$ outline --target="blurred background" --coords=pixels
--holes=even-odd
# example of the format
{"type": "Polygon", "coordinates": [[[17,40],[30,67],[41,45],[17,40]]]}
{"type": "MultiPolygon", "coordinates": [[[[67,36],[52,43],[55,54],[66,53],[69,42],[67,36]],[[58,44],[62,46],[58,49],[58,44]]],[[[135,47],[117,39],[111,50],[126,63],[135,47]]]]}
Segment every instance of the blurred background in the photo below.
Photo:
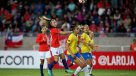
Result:
{"type": "Polygon", "coordinates": [[[115,51],[118,50],[118,51],[122,50],[129,51],[129,46],[130,44],[136,36],[136,1],[134,0],[87,0],[85,4],[81,4],[76,0],[22,0],[0,0],[0,49],[2,50],[5,46],[5,39],[8,34],[12,35],[23,34],[23,46],[20,48],[15,48],[17,49],[30,50],[28,49],[33,50],[33,45],[35,42],[35,37],[40,31],[39,21],[38,17],[43,15],[48,17],[49,18],[55,18],[58,22],[58,27],[63,29],[64,30],[71,30],[72,25],[82,25],[87,24],[89,25],[89,29],[95,33],[95,43],[100,46],[100,50],[111,50],[115,51]],[[107,46],[102,46],[105,45],[107,46]]]}
{"type": "MultiPolygon", "coordinates": [[[[17,56],[23,56],[19,53],[23,53],[24,57],[26,55],[31,56],[31,54],[29,55],[28,52],[35,52],[33,58],[37,53],[38,46],[39,45],[35,44],[35,39],[36,35],[40,32],[41,27],[40,29],[39,21],[38,17],[43,16],[43,15],[48,17],[49,18],[53,18],[57,20],[58,22],[58,28],[65,30],[70,31],[72,26],[77,25],[82,25],[87,24],[89,25],[89,29],[94,32],[94,43],[100,47],[94,53],[98,58],[100,55],[97,56],[96,52],[100,53],[104,55],[107,57],[107,56],[111,55],[111,57],[115,56],[115,60],[117,59],[116,56],[125,56],[125,68],[121,68],[121,69],[132,69],[136,70],[136,54],[134,51],[130,50],[130,46],[134,43],[133,41],[136,37],[136,0],[87,0],[86,3],[82,4],[77,1],[79,0],[0,0],[0,53],[0,67],[3,68],[10,68],[15,67],[19,68],[21,66],[23,67],[22,63],[19,67],[15,66],[15,62],[19,63],[20,61],[13,59],[17,56]],[[10,62],[14,61],[13,64],[9,65],[5,62],[6,60],[5,59],[9,57],[7,56],[12,56],[13,58],[9,59],[10,62]],[[128,56],[130,56],[130,60],[132,60],[132,64],[127,64],[129,63],[128,56]],[[102,53],[109,52],[109,54],[104,54],[102,53]],[[15,54],[18,52],[19,54],[15,54]],[[113,55],[110,54],[113,53],[113,55]]],[[[116,66],[113,62],[113,67],[124,66],[121,62],[124,63],[120,59],[118,63],[117,61],[118,66],[116,66]]],[[[66,37],[62,39],[62,45],[65,43],[66,37]]],[[[93,67],[99,69],[103,68],[104,67],[99,66],[102,68],[97,67],[93,67]]],[[[29,66],[25,68],[33,68],[33,66],[29,67],[30,65],[29,66]]],[[[36,68],[40,67],[37,63],[36,68]]],[[[104,68],[106,69],[113,69],[110,67],[108,68],[104,68]]],[[[122,76],[128,76],[123,73],[122,76]]],[[[133,48],[136,48],[136,44],[135,42],[135,47],[133,48]]],[[[120,68],[116,68],[116,69],[120,69],[120,68]]],[[[105,65],[108,65],[108,61],[107,64],[105,65]]],[[[113,59],[108,59],[111,60],[113,59]]],[[[113,75],[108,75],[111,76],[113,75]]],[[[129,75],[132,76],[134,75],[129,75]]]]}

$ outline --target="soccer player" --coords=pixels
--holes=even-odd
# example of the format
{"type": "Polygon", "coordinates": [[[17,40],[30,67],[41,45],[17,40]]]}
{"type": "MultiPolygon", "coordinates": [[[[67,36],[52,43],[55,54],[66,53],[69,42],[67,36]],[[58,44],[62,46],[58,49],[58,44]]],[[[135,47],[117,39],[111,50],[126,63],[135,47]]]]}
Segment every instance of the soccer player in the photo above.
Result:
{"type": "Polygon", "coordinates": [[[90,68],[89,70],[90,74],[90,76],[94,76],[92,74],[92,60],[93,60],[91,51],[95,49],[97,46],[94,45],[93,34],[93,32],[89,31],[89,29],[88,25],[84,25],[83,28],[83,33],[81,35],[81,51],[82,57],[83,57],[90,68]]]}
{"type": "Polygon", "coordinates": [[[60,56],[61,60],[62,58],[62,63],[65,69],[65,72],[69,73],[73,73],[73,71],[69,69],[69,68],[66,61],[64,51],[60,45],[59,40],[59,35],[62,34],[68,34],[71,32],[69,31],[61,31],[61,30],[57,28],[57,21],[54,19],[53,18],[50,22],[50,27],[48,28],[50,28],[51,42],[50,44],[51,48],[52,55],[54,56],[54,63],[55,65],[58,61],[60,56]]]}
{"type": "Polygon", "coordinates": [[[133,43],[131,44],[130,45],[130,50],[131,52],[135,52],[136,50],[136,39],[133,39],[133,43]]]}
{"type": "MultiPolygon", "coordinates": [[[[41,76],[44,76],[43,70],[44,60],[46,57],[48,65],[48,70],[52,70],[51,66],[50,68],[51,63],[50,65],[51,61],[51,58],[50,60],[51,56],[50,51],[49,52],[49,47],[47,43],[47,39],[46,30],[47,30],[46,26],[41,26],[41,33],[37,35],[36,39],[36,43],[40,44],[39,45],[39,49],[40,61],[40,70],[41,76]]],[[[49,76],[52,76],[52,74],[49,74],[49,76]]]]}
{"type": "Polygon", "coordinates": [[[50,30],[50,37],[51,35],[50,44],[50,49],[52,53],[53,57],[54,55],[54,61],[50,64],[52,64],[52,68],[57,62],[58,64],[59,56],[62,60],[62,63],[65,69],[65,72],[69,73],[73,73],[73,71],[69,69],[69,68],[66,61],[64,52],[61,46],[60,47],[59,39],[59,35],[62,34],[68,34],[71,32],[69,31],[61,31],[61,30],[57,28],[57,21],[54,19],[49,19],[45,17],[42,17],[42,20],[46,20],[46,21],[42,23],[48,24],[46,25],[50,30]]]}
{"type": "MultiPolygon", "coordinates": [[[[88,68],[86,66],[85,61],[77,49],[78,43],[78,36],[79,30],[78,26],[73,26],[72,30],[73,28],[72,32],[73,31],[69,36],[67,40],[66,46],[67,50],[68,57],[71,61],[72,62],[76,63],[79,67],[78,67],[74,73],[75,74],[70,75],[72,76],[74,76],[78,75],[79,72],[83,69],[83,70],[85,73],[86,74],[87,74],[88,70],[88,68]]],[[[86,76],[88,75],[84,75],[86,76]]]]}

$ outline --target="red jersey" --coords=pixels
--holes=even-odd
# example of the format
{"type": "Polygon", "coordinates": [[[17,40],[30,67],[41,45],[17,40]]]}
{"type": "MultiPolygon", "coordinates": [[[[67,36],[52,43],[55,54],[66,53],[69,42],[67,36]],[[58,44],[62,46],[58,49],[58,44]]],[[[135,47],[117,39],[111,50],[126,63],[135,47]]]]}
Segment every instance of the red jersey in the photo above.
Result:
{"type": "Polygon", "coordinates": [[[132,52],[136,51],[136,44],[132,43],[130,46],[130,51],[132,52]]]}
{"type": "Polygon", "coordinates": [[[42,52],[46,51],[49,51],[49,47],[47,43],[47,35],[43,34],[38,34],[38,36],[36,38],[36,43],[39,43],[39,51],[44,51],[42,52]]]}
{"type": "Polygon", "coordinates": [[[50,29],[51,41],[51,45],[49,46],[54,47],[55,47],[55,48],[60,46],[59,40],[60,30],[59,30],[56,28],[52,28],[50,29]]]}

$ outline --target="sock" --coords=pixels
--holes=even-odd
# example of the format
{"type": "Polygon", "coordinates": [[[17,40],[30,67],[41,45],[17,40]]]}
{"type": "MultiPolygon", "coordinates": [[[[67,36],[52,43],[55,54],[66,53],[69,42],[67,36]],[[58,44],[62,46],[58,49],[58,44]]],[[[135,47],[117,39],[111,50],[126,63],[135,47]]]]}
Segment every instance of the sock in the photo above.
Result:
{"type": "Polygon", "coordinates": [[[56,61],[52,61],[54,62],[50,63],[51,68],[53,68],[56,63],[57,65],[57,62],[56,61]]]}
{"type": "Polygon", "coordinates": [[[52,64],[54,65],[58,63],[59,62],[53,61],[52,64]]]}
{"type": "Polygon", "coordinates": [[[84,76],[90,76],[88,67],[86,65],[83,69],[84,73],[84,76]]]}
{"type": "Polygon", "coordinates": [[[76,75],[83,69],[79,66],[78,66],[75,71],[74,74],[75,75],[76,75]]]}
{"type": "Polygon", "coordinates": [[[92,67],[89,65],[87,65],[88,71],[89,69],[89,74],[93,73],[92,72],[92,67]]]}
{"type": "Polygon", "coordinates": [[[83,69],[84,72],[89,72],[89,70],[87,66],[86,65],[83,69]]]}
{"type": "Polygon", "coordinates": [[[92,67],[90,67],[89,73],[92,74],[92,67]]]}
{"type": "Polygon", "coordinates": [[[69,69],[67,63],[65,59],[63,59],[62,62],[65,69],[69,69]]]}
{"type": "Polygon", "coordinates": [[[40,70],[41,76],[44,76],[43,69],[43,64],[40,64],[40,70]]]}
{"type": "Polygon", "coordinates": [[[52,70],[53,66],[52,64],[48,64],[48,69],[51,70],[52,70]]]}

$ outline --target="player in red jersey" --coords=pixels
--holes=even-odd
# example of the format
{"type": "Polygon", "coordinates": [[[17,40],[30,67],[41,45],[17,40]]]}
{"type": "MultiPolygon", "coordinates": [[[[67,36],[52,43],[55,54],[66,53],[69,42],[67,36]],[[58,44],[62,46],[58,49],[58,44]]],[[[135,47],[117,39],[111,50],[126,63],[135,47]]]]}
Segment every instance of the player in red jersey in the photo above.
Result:
{"type": "Polygon", "coordinates": [[[130,50],[131,52],[135,52],[136,50],[136,39],[133,39],[133,43],[131,44],[130,45],[130,50]]]}
{"type": "Polygon", "coordinates": [[[53,55],[55,60],[54,63],[55,64],[58,62],[59,58],[59,56],[62,60],[63,65],[65,69],[65,72],[72,73],[73,73],[73,71],[69,69],[69,68],[65,59],[65,56],[64,51],[60,45],[59,40],[59,35],[62,34],[68,34],[71,32],[69,31],[61,31],[61,30],[57,28],[57,24],[56,20],[52,19],[54,20],[51,20],[50,25],[49,29],[50,28],[51,41],[50,45],[51,43],[50,47],[51,45],[51,49],[52,55],[53,55]]]}
{"type": "Polygon", "coordinates": [[[39,49],[40,61],[40,70],[41,76],[44,76],[43,69],[44,60],[46,57],[48,65],[48,70],[50,70],[49,74],[48,72],[49,76],[53,76],[52,73],[51,61],[50,57],[51,59],[51,54],[49,50],[49,47],[47,43],[48,38],[46,34],[45,34],[47,29],[46,26],[42,26],[41,31],[43,33],[38,34],[38,36],[36,38],[36,43],[40,44],[39,45],[39,49]]]}
{"type": "Polygon", "coordinates": [[[62,34],[68,34],[72,32],[70,31],[61,31],[61,30],[57,28],[57,21],[55,19],[51,19],[47,18],[44,16],[43,15],[40,19],[44,22],[41,22],[41,24],[44,23],[43,26],[45,23],[45,27],[46,25],[50,30],[50,37],[51,35],[50,44],[50,49],[52,53],[52,54],[54,57],[54,61],[52,63],[54,66],[57,62],[58,64],[59,56],[62,60],[62,62],[65,69],[65,72],[69,73],[73,73],[73,71],[69,69],[69,68],[65,59],[65,56],[64,51],[60,45],[59,40],[59,35],[62,34]]]}

